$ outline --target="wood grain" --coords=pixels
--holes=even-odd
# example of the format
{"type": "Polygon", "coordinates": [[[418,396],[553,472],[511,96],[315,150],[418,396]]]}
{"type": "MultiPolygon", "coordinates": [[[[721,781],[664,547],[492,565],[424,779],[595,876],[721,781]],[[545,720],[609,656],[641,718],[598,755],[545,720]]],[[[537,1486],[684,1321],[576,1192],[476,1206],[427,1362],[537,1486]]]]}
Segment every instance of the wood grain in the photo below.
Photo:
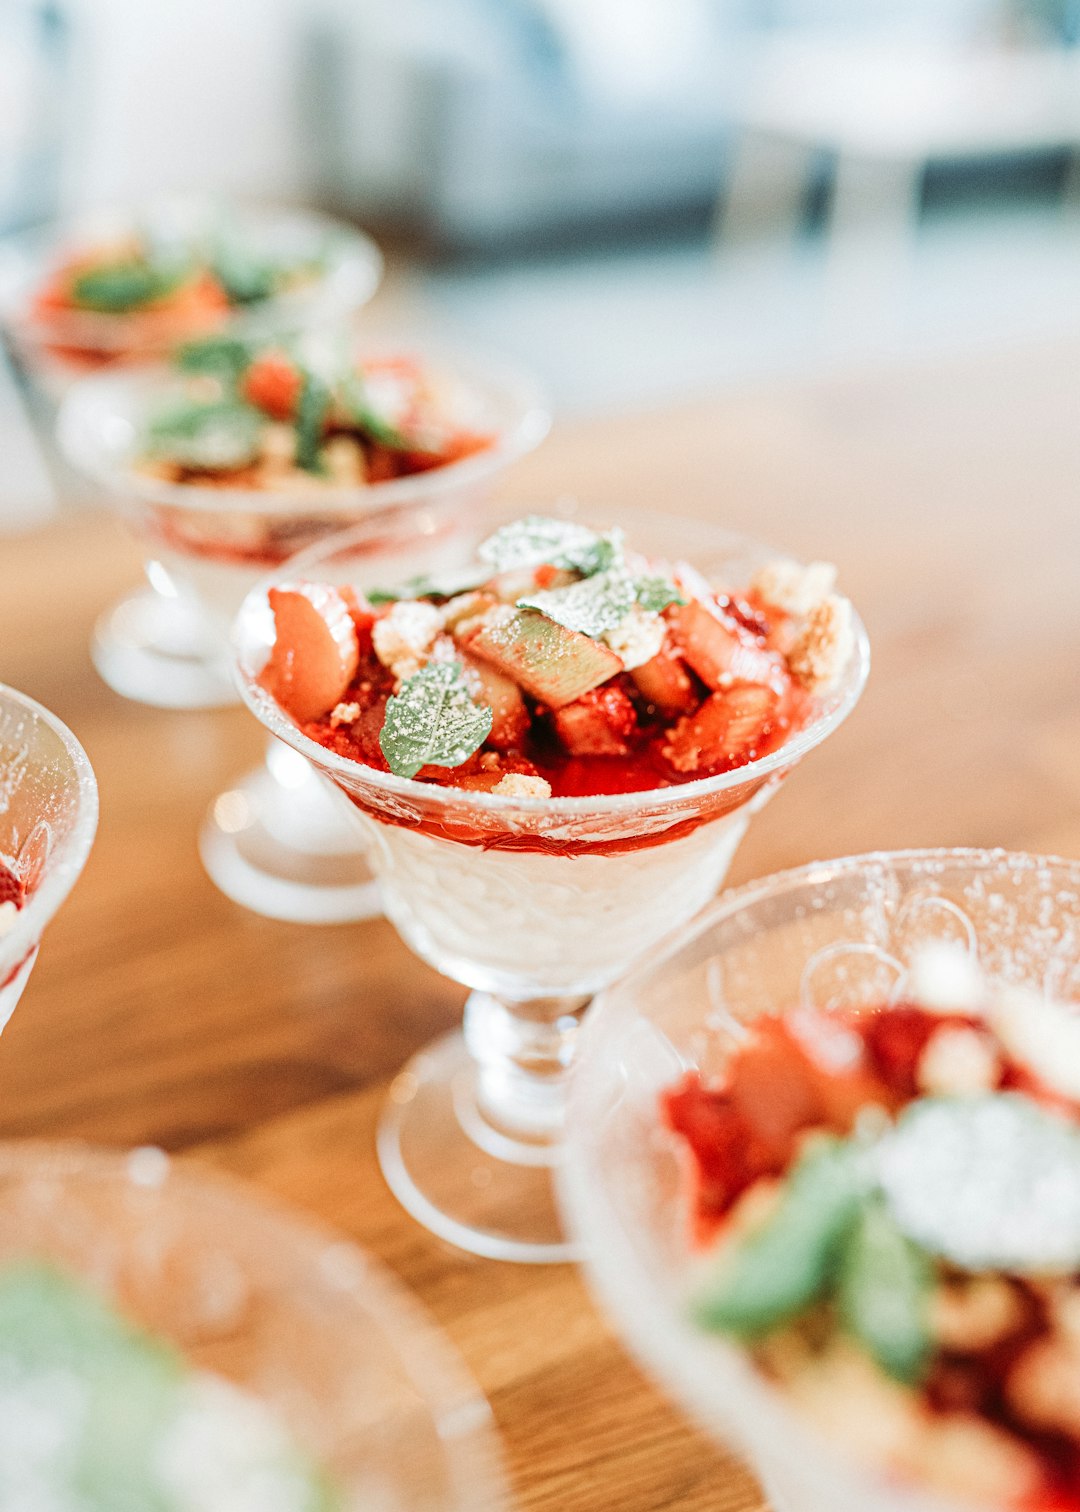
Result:
{"type": "MultiPolygon", "coordinates": [[[[82,511],[22,540],[0,539],[0,676],[54,708],[84,740],[102,785],[101,831],[87,872],[51,930],[27,995],[0,1043],[0,1135],[78,1136],[111,1143],[154,1141],[238,1172],[331,1220],[384,1258],[432,1308],[492,1399],[522,1507],[543,1512],[751,1512],[761,1501],[750,1477],[684,1425],[628,1361],[571,1270],[502,1267],[458,1254],[430,1238],[397,1209],[376,1172],[371,1135],[387,1078],[420,1045],[456,1020],[464,993],[412,960],[387,924],[316,929],[278,925],[247,914],[218,895],[200,870],[193,839],[205,803],[261,754],[261,733],[243,711],[178,715],[128,705],[99,684],[85,650],[95,613],[138,575],[137,553],[108,516],[82,511]]],[[[757,820],[736,862],[733,881],[814,858],[885,846],[984,843],[1080,855],[1080,344],[1065,342],[926,370],[897,370],[713,398],[659,413],[568,424],[514,473],[507,490],[530,504],[570,491],[598,505],[650,506],[717,519],[805,555],[834,558],[871,631],[875,665],[862,706],[757,820]]]]}

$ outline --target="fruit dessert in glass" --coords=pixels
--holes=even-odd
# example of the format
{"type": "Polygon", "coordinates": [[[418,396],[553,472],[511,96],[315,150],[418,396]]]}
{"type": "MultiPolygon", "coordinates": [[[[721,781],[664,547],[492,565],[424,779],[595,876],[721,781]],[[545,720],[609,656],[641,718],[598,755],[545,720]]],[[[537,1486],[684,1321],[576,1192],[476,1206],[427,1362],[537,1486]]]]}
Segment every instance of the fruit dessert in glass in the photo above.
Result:
{"type": "MultiPolygon", "coordinates": [[[[166,368],[91,378],[70,393],[61,411],[59,435],[70,461],[103,486],[113,506],[128,519],[143,544],[155,601],[183,605],[195,639],[162,642],[130,598],[104,615],[95,632],[94,662],[109,685],[131,697],[170,707],[192,707],[236,698],[227,657],[229,624],[252,583],[301,548],[355,521],[371,520],[375,547],[382,525],[402,518],[420,539],[448,537],[510,462],[540,442],[550,419],[533,380],[502,365],[448,354],[353,352],[318,337],[292,344],[250,344],[228,336],[190,345],[166,368]]],[[[377,906],[369,872],[353,837],[343,837],[322,789],[295,757],[279,750],[268,765],[212,804],[200,844],[213,880],[234,900],[278,918],[330,923],[371,914],[377,906]]]]}
{"type": "Polygon", "coordinates": [[[1080,1368],[1076,1321],[1080,1298],[1080,864],[994,852],[921,852],[826,863],[758,883],[721,901],[662,955],[608,993],[588,1028],[572,1097],[564,1196],[601,1292],[637,1349],[704,1422],[748,1455],[777,1506],[801,1512],[851,1507],[896,1512],[969,1506],[1067,1512],[1080,1508],[1080,1417],[1072,1384],[1080,1368]]]}
{"type": "Polygon", "coordinates": [[[57,398],[73,380],[97,369],[167,356],[178,343],[212,332],[256,335],[293,333],[348,316],[369,300],[378,283],[383,262],[375,243],[353,228],[310,211],[219,205],[193,198],[161,197],[140,207],[104,211],[5,243],[0,258],[0,315],[17,356],[39,384],[57,398]]]}
{"type": "Polygon", "coordinates": [[[10,688],[0,685],[0,1030],[7,1024],[20,998],[36,960],[43,931],[78,878],[90,850],[96,828],[98,808],[96,783],[86,754],[67,728],[39,704],[10,688]]]}
{"type": "Polygon", "coordinates": [[[238,1184],[176,1168],[160,1150],[107,1154],[73,1146],[24,1144],[0,1147],[0,1505],[23,1512],[295,1512],[495,1512],[505,1501],[486,1405],[434,1328],[371,1260],[345,1241],[255,1197],[238,1184]]]}
{"type": "Polygon", "coordinates": [[[798,760],[836,728],[856,702],[868,670],[865,638],[849,603],[833,592],[831,568],[799,566],[715,528],[651,516],[593,529],[568,516],[518,518],[506,505],[489,508],[456,565],[406,536],[371,553],[369,534],[353,533],[295,560],[274,584],[249,596],[237,626],[244,696],[264,723],[347,793],[368,840],[387,915],[417,955],[471,989],[463,1031],[417,1056],[397,1085],[379,1136],[384,1173],[408,1209],[441,1235],[478,1253],[531,1261],[568,1256],[549,1179],[559,1157],[565,1078],[587,1000],[713,897],[752,813],[798,760]]]}

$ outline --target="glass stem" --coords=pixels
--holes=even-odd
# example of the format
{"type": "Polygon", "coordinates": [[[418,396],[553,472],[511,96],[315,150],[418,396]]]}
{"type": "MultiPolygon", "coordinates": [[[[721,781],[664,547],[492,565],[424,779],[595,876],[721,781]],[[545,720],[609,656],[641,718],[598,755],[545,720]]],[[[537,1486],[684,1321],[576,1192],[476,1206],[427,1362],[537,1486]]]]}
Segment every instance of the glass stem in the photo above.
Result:
{"type": "Polygon", "coordinates": [[[507,1001],[485,992],[472,992],[465,1007],[464,1032],[467,1047],[477,1066],[477,1102],[479,1114],[500,1132],[512,1138],[547,1144],[559,1139],[562,1129],[567,1078],[588,996],[540,998],[524,1002],[507,1001]]]}

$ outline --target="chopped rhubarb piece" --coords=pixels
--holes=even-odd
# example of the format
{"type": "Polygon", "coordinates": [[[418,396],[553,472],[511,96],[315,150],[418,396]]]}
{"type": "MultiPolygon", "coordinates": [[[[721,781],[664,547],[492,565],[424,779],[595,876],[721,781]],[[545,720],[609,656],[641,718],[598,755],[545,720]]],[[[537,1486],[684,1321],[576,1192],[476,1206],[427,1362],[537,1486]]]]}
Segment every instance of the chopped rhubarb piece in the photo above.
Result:
{"type": "Polygon", "coordinates": [[[490,706],[493,713],[492,729],[485,743],[496,749],[504,751],[520,746],[526,740],[530,727],[530,717],[518,685],[493,667],[465,654],[462,658],[470,688],[476,701],[490,706]]]}
{"type": "Polygon", "coordinates": [[[683,718],[669,732],[663,750],[664,758],[679,772],[703,771],[752,759],[760,750],[771,731],[781,698],[772,687],[755,684],[738,684],[727,691],[714,693],[707,698],[696,712],[683,718]]]}
{"type": "Polygon", "coordinates": [[[359,636],[347,601],[335,587],[327,584],[299,584],[294,587],[270,588],[268,598],[275,619],[276,639],[262,676],[263,686],[301,724],[327,714],[341,702],[359,665],[359,636]]]}
{"type": "Polygon", "coordinates": [[[660,651],[648,661],[632,669],[630,674],[642,696],[662,714],[669,717],[687,713],[697,707],[699,695],[694,681],[683,661],[663,646],[660,651]]]}
{"type": "Polygon", "coordinates": [[[622,756],[628,753],[627,739],[637,727],[637,718],[632,702],[624,690],[617,686],[605,686],[593,690],[555,712],[554,725],[557,736],[567,753],[574,756],[622,756]]]}
{"type": "Polygon", "coordinates": [[[294,418],[303,382],[301,375],[293,364],[283,354],[271,352],[257,358],[247,370],[242,383],[242,395],[252,404],[279,421],[288,421],[294,418]]]}
{"type": "Polygon", "coordinates": [[[534,610],[520,610],[483,627],[466,640],[469,652],[515,681],[526,692],[557,710],[622,671],[622,659],[600,642],[564,627],[534,610]]]}
{"type": "Polygon", "coordinates": [[[700,602],[693,601],[672,610],[670,616],[674,640],[684,659],[709,687],[715,691],[730,685],[732,681],[763,682],[772,680],[783,671],[783,664],[778,655],[770,651],[734,617],[719,609],[714,612],[700,602]]]}

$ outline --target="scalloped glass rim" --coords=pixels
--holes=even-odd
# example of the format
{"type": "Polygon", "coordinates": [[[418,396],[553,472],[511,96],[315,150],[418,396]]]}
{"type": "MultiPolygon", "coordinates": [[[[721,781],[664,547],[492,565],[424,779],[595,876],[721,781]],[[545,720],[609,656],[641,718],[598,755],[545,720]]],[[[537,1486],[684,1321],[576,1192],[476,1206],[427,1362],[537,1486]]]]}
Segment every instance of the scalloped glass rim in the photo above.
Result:
{"type": "Polygon", "coordinates": [[[14,926],[0,938],[0,979],[20,964],[39,941],[44,930],[71,890],[85,865],[96,832],[99,809],[97,783],[89,760],[82,746],[65,724],[41,704],[7,685],[0,684],[0,706],[17,707],[33,720],[45,724],[59,737],[74,767],[77,784],[77,816],[62,853],[47,866],[42,881],[19,911],[14,926]]]}
{"type": "MultiPolygon", "coordinates": [[[[132,346],[131,315],[81,311],[46,322],[39,321],[27,305],[37,287],[66,252],[92,237],[115,233],[138,224],[140,214],[152,213],[156,205],[188,207],[192,214],[214,214],[213,203],[189,196],[156,196],[141,206],[112,206],[6,239],[0,255],[0,316],[12,331],[40,346],[60,345],[107,353],[132,346]]],[[[381,250],[368,235],[348,223],[311,210],[241,202],[228,205],[229,213],[254,230],[294,225],[322,239],[333,255],[322,273],[306,285],[274,295],[251,310],[235,310],[217,330],[229,334],[302,328],[357,309],[371,300],[381,280],[384,264],[381,250]]]]}
{"type": "MultiPolygon", "coordinates": [[[[461,1512],[497,1512],[509,1504],[502,1462],[489,1405],[465,1365],[424,1307],[382,1262],[340,1232],[261,1189],[228,1174],[166,1156],[161,1184],[209,1215],[220,1215],[224,1232],[237,1223],[264,1229],[267,1253],[295,1252],[314,1269],[329,1250],[334,1256],[332,1283],[322,1269],[323,1285],[331,1285],[356,1311],[342,1323],[376,1328],[401,1365],[418,1398],[425,1403],[452,1468],[452,1478],[461,1512]]],[[[143,1184],[136,1174],[138,1158],[147,1150],[119,1151],[72,1142],[0,1141],[0,1180],[30,1180],[58,1177],[136,1187],[143,1184]]]]}
{"type": "MultiPolygon", "coordinates": [[[[551,427],[551,411],[544,392],[530,374],[501,359],[471,356],[423,343],[406,343],[404,347],[435,367],[446,368],[466,384],[499,392],[514,417],[500,432],[494,446],[459,461],[418,474],[355,488],[322,487],[304,492],[211,487],[169,483],[141,475],[131,465],[130,435],[109,445],[108,424],[133,425],[129,415],[146,409],[156,389],[176,382],[175,372],[162,363],[134,365],[122,371],[78,379],[61,403],[56,429],[58,444],[72,466],[112,492],[126,498],[206,513],[253,512],[268,515],[324,514],[334,510],[376,513],[398,504],[437,504],[442,495],[484,483],[507,465],[539,445],[551,427]]],[[[393,347],[384,339],[363,350],[366,355],[377,356],[393,347]]]]}
{"type": "MultiPolygon", "coordinates": [[[[637,810],[662,811],[759,781],[789,768],[822,742],[848,717],[862,694],[870,669],[870,645],[861,618],[854,612],[855,647],[834,706],[774,752],[725,773],[692,782],[638,792],[584,797],[538,798],[508,797],[423,783],[376,770],[331,751],[303,734],[254,679],[257,670],[244,665],[243,624],[267,616],[266,594],[269,587],[318,566],[322,560],[348,548],[352,539],[363,541],[369,527],[364,526],[332,536],[292,558],[260,582],[245,598],[233,630],[233,643],[239,654],[233,671],[242,698],[264,726],[326,772],[358,781],[360,776],[379,792],[421,800],[430,808],[447,810],[457,816],[471,808],[489,816],[519,812],[530,817],[579,818],[584,816],[630,814],[637,810]]],[[[750,552],[786,556],[752,539],[702,521],[669,516],[672,531],[709,531],[713,540],[731,545],[731,555],[750,552]]],[[[632,510],[620,518],[632,518],[632,510]]],[[[522,505],[522,515],[531,511],[522,505]]]]}
{"type": "MultiPolygon", "coordinates": [[[[810,863],[757,879],[730,891],[665,940],[661,949],[595,998],[584,1023],[569,1096],[564,1160],[559,1169],[560,1204],[569,1228],[583,1241],[590,1288],[629,1346],[703,1428],[759,1469],[753,1450],[731,1427],[723,1405],[735,1393],[762,1425],[760,1439],[783,1446],[783,1461],[796,1466],[815,1493],[813,1508],[859,1506],[869,1512],[959,1512],[960,1504],[914,1484],[893,1482],[846,1455],[803,1418],[781,1391],[771,1385],[738,1346],[698,1331],[659,1292],[643,1255],[622,1237],[625,1225],[608,1192],[606,1181],[595,1173],[594,1140],[576,1130],[595,1131],[597,1111],[590,1098],[591,1067],[611,1070],[605,1051],[614,1034],[625,1036],[630,1026],[616,999],[641,976],[653,976],[718,925],[751,908],[804,887],[821,886],[863,873],[900,868],[970,867],[973,876],[984,870],[1059,873],[1080,896],[1080,860],[996,848],[943,847],[873,852],[810,863]],[[596,1240],[600,1229],[620,1234],[620,1243],[606,1246],[596,1240]],[[654,1313],[658,1327],[640,1326],[640,1319],[654,1313]],[[629,1317],[639,1321],[633,1328],[624,1323],[629,1317]]],[[[962,1502],[968,1512],[979,1512],[982,1503],[962,1502]]]]}

